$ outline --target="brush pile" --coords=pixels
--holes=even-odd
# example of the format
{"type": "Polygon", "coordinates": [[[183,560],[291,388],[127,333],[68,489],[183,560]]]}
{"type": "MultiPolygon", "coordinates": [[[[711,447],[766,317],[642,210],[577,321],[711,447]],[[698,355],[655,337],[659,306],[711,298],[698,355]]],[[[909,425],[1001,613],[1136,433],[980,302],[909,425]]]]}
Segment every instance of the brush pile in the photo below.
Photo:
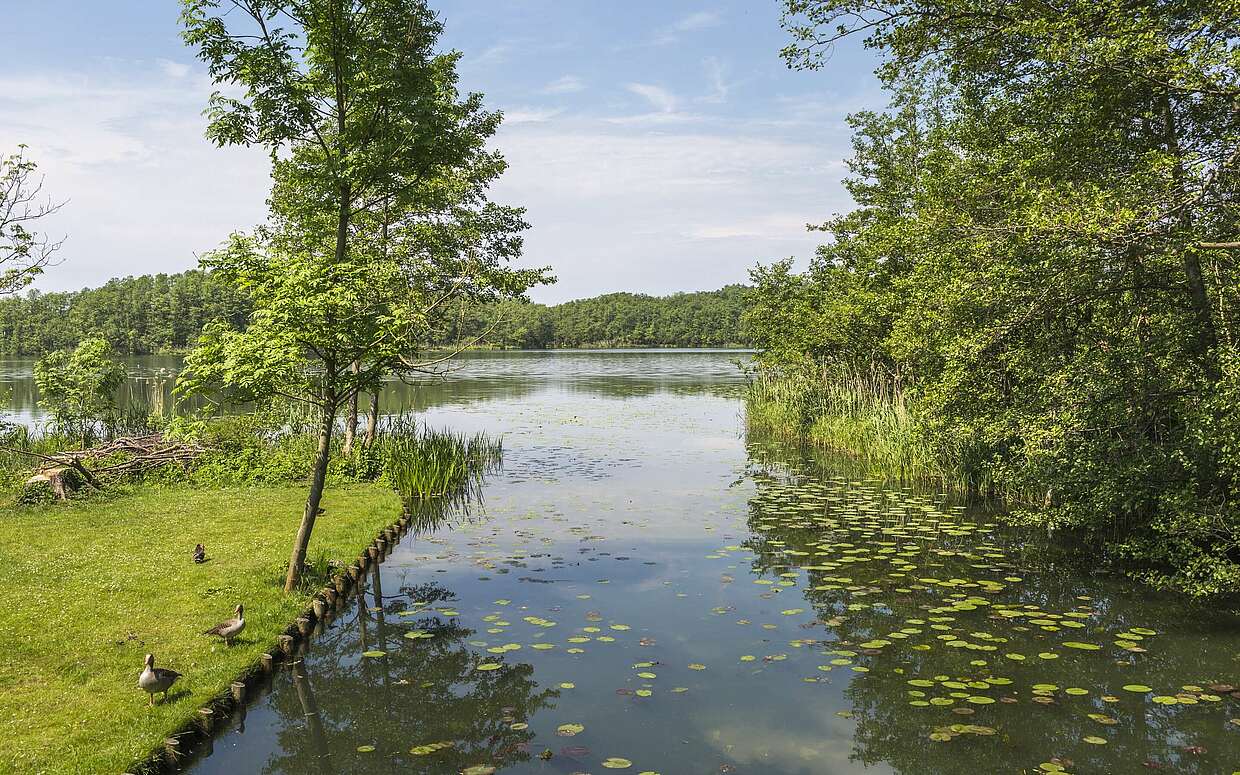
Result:
{"type": "Polygon", "coordinates": [[[195,443],[168,439],[161,434],[155,434],[117,438],[104,444],[83,450],[70,450],[49,454],[22,452],[38,459],[42,462],[27,482],[22,500],[28,502],[52,499],[65,500],[84,485],[97,490],[104,490],[108,482],[137,477],[152,471],[173,466],[188,469],[207,449],[195,443]]]}

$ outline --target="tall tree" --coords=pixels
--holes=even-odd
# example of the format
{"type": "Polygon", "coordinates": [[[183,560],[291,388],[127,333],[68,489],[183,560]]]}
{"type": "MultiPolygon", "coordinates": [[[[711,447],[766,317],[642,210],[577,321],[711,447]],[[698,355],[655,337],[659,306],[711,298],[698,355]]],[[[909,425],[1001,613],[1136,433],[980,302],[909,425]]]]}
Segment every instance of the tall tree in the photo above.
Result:
{"type": "Polygon", "coordinates": [[[242,96],[212,95],[208,136],[220,144],[263,144],[273,152],[271,225],[248,237],[238,235],[208,263],[252,295],[256,309],[244,331],[213,325],[188,361],[183,392],[222,391],[236,399],[280,396],[313,405],[320,416],[319,442],[308,497],[286,576],[286,590],[297,585],[322,496],[337,413],[359,391],[374,387],[389,373],[405,374],[433,367],[413,354],[419,333],[447,300],[463,295],[513,297],[546,278],[542,270],[512,270],[505,263],[521,249],[522,212],[486,202],[486,186],[504,170],[503,158],[485,148],[501,117],[483,109],[481,95],[457,93],[457,54],[434,51],[442,26],[422,0],[184,0],[185,38],[207,64],[216,83],[242,89],[242,96]],[[377,234],[390,221],[402,224],[398,250],[385,244],[377,234]]]}
{"type": "Polygon", "coordinates": [[[960,0],[785,0],[785,23],[795,39],[784,53],[793,67],[820,68],[833,45],[854,36],[881,56],[879,75],[894,94],[891,111],[854,116],[857,144],[850,187],[858,208],[826,224],[833,237],[803,278],[775,268],[757,273],[763,307],[753,317],[761,337],[833,371],[868,367],[911,390],[920,431],[946,457],[965,458],[971,477],[991,477],[1028,503],[1024,515],[1043,525],[1076,531],[1118,560],[1139,562],[1150,578],[1205,593],[1240,587],[1240,513],[1234,507],[1240,471],[1234,450],[1240,428],[1218,398],[1235,392],[1240,374],[1235,306],[1240,300],[1235,244],[1240,233],[1240,48],[1235,44],[1240,12],[1235,3],[1068,0],[1042,3],[960,0]]]}

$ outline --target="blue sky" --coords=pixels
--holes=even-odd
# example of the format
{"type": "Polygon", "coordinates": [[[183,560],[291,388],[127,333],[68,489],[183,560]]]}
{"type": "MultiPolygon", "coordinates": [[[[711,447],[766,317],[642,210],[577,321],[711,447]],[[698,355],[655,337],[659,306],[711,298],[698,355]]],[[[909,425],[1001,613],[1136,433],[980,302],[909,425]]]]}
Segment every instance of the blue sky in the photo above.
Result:
{"type": "MultiPolygon", "coordinates": [[[[874,57],[853,45],[836,51],[827,70],[809,73],[790,72],[777,55],[788,39],[780,27],[778,0],[736,0],[710,3],[616,2],[432,0],[447,26],[443,46],[463,51],[462,86],[486,93],[488,105],[503,110],[508,120],[494,142],[512,164],[494,198],[529,208],[526,264],[554,266],[561,282],[533,293],[538,301],[555,302],[619,290],[656,293],[713,288],[745,280],[752,265],[788,256],[807,258],[823,237],[804,228],[850,206],[840,182],[850,147],[845,115],[859,109],[880,108],[886,101],[873,75],[874,57]]],[[[98,285],[112,276],[187,269],[230,232],[262,222],[268,183],[266,158],[260,150],[214,148],[204,140],[201,111],[212,88],[202,67],[178,39],[176,0],[43,0],[6,9],[0,60],[0,151],[25,142],[45,173],[47,192],[70,203],[47,225],[55,235],[68,235],[61,262],[37,286],[50,291],[98,285]]]]}

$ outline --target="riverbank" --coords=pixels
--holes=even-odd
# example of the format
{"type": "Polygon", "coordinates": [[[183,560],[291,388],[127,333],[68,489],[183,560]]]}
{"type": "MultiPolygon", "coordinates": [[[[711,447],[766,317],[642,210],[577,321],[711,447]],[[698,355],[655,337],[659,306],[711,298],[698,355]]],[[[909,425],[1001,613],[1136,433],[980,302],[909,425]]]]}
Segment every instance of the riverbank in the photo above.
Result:
{"type": "MultiPolygon", "coordinates": [[[[1039,466],[1045,463],[1027,443],[1003,439],[973,426],[959,426],[918,406],[907,394],[882,383],[809,374],[759,373],[750,383],[745,395],[746,423],[751,430],[782,439],[806,443],[839,455],[847,476],[937,489],[973,500],[983,499],[1003,505],[1002,521],[1055,535],[1062,546],[1071,546],[1079,562],[1106,568],[1152,587],[1220,602],[1233,609],[1240,583],[1240,568],[1235,561],[1234,536],[1220,516],[1204,510],[1190,519],[1183,514],[1183,505],[1146,499],[1139,493],[1114,493],[1105,507],[1090,511],[1093,494],[1082,480],[1047,480],[1039,466]],[[1175,517],[1156,513],[1178,508],[1175,517]]],[[[1082,460],[1074,464],[1087,474],[1095,471],[1082,460]]]]}
{"type": "Polygon", "coordinates": [[[0,615],[0,770],[33,773],[120,772],[147,755],[267,651],[326,579],[329,563],[350,561],[400,514],[399,497],[383,485],[352,485],[329,490],[310,550],[317,571],[300,594],[284,595],[280,585],[305,495],[300,486],[220,490],[164,489],[54,506],[9,509],[3,520],[7,538],[0,547],[0,575],[7,593],[0,615]],[[135,682],[145,653],[154,652],[158,664],[183,673],[166,702],[151,709],[135,682]],[[231,649],[200,633],[230,615],[237,602],[246,604],[246,630],[231,649]],[[196,565],[190,556],[196,542],[205,544],[209,561],[196,565]]]}

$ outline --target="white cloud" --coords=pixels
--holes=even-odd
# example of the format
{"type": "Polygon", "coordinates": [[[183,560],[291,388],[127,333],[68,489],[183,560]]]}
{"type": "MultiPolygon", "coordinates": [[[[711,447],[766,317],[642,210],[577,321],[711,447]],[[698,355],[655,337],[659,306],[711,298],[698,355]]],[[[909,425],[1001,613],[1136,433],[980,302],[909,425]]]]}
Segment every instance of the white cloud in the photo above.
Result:
{"type": "Polygon", "coordinates": [[[544,94],[554,95],[576,93],[583,91],[585,89],[585,85],[582,79],[573,75],[566,75],[546,85],[541,91],[544,94]]]}
{"type": "Polygon", "coordinates": [[[725,68],[718,58],[712,56],[704,59],[703,64],[707,74],[711,91],[704,97],[702,101],[719,104],[726,102],[730,91],[731,85],[725,81],[725,68]]]}
{"type": "MultiPolygon", "coordinates": [[[[725,240],[738,239],[780,241],[790,240],[798,242],[803,240],[808,224],[804,215],[781,213],[772,213],[767,215],[738,219],[724,223],[695,225],[685,232],[685,236],[694,240],[725,240]]],[[[818,220],[825,220],[819,216],[818,220]]]]}
{"type": "Polygon", "coordinates": [[[678,103],[676,97],[668,90],[655,85],[636,83],[631,83],[626,86],[627,90],[647,100],[657,110],[662,113],[675,113],[678,103]]]}
{"type": "Polygon", "coordinates": [[[513,51],[513,46],[507,43],[501,43],[492,46],[484,50],[479,56],[467,57],[462,61],[469,65],[478,66],[498,64],[507,60],[513,51]]]}
{"type": "Polygon", "coordinates": [[[511,125],[529,123],[540,123],[548,121],[564,113],[562,108],[548,108],[530,107],[528,108],[510,108],[503,111],[505,125],[511,125]]]}
{"type": "Polygon", "coordinates": [[[23,141],[45,177],[45,190],[53,199],[69,199],[67,206],[41,226],[54,236],[67,235],[61,264],[49,270],[37,285],[46,290],[70,289],[99,284],[114,276],[152,272],[173,272],[196,266],[195,254],[215,247],[233,230],[247,228],[265,219],[269,164],[266,155],[257,149],[216,149],[203,138],[205,120],[200,115],[212,86],[205,79],[188,74],[174,83],[147,65],[125,75],[8,75],[0,78],[0,149],[10,149],[23,141]]]}
{"type": "Polygon", "coordinates": [[[157,63],[164,74],[170,78],[179,79],[185,78],[189,74],[191,69],[189,65],[184,64],[165,59],[158,59],[157,63]]]}
{"type": "MultiPolygon", "coordinates": [[[[804,230],[849,207],[847,194],[838,183],[848,146],[847,132],[823,134],[821,124],[800,121],[792,102],[759,119],[717,119],[685,112],[685,100],[664,86],[631,82],[626,91],[640,98],[645,115],[619,117],[524,103],[510,104],[495,146],[505,153],[511,168],[494,190],[498,201],[526,206],[534,228],[527,236],[526,265],[553,265],[562,282],[534,296],[552,302],[622,289],[655,293],[712,288],[744,280],[754,263],[790,256],[809,257],[826,236],[804,230]]],[[[186,269],[196,264],[195,254],[215,247],[231,232],[264,220],[270,161],[260,149],[215,148],[204,139],[201,112],[212,86],[195,66],[182,79],[170,79],[148,60],[116,74],[0,75],[0,150],[26,141],[46,176],[48,195],[71,202],[46,225],[53,236],[68,235],[63,264],[50,270],[38,285],[47,291],[99,284],[114,276],[186,269]]]]}
{"type": "Polygon", "coordinates": [[[682,18],[672,25],[671,29],[678,32],[687,32],[701,30],[721,25],[722,20],[718,13],[710,12],[696,12],[682,18]]]}
{"type": "Polygon", "coordinates": [[[652,39],[637,46],[665,46],[679,41],[684,34],[720,26],[724,20],[718,13],[703,11],[689,14],[666,26],[657,31],[652,39]]]}
{"type": "Polygon", "coordinates": [[[560,283],[534,294],[539,300],[553,302],[616,290],[656,293],[711,288],[745,280],[754,263],[790,256],[809,258],[826,235],[806,231],[805,224],[825,221],[832,213],[848,209],[848,196],[839,185],[841,149],[792,137],[777,137],[766,127],[734,121],[619,126],[604,119],[577,116],[504,128],[495,141],[511,166],[494,191],[498,200],[526,205],[533,229],[527,237],[526,264],[555,266],[560,283]]]}

